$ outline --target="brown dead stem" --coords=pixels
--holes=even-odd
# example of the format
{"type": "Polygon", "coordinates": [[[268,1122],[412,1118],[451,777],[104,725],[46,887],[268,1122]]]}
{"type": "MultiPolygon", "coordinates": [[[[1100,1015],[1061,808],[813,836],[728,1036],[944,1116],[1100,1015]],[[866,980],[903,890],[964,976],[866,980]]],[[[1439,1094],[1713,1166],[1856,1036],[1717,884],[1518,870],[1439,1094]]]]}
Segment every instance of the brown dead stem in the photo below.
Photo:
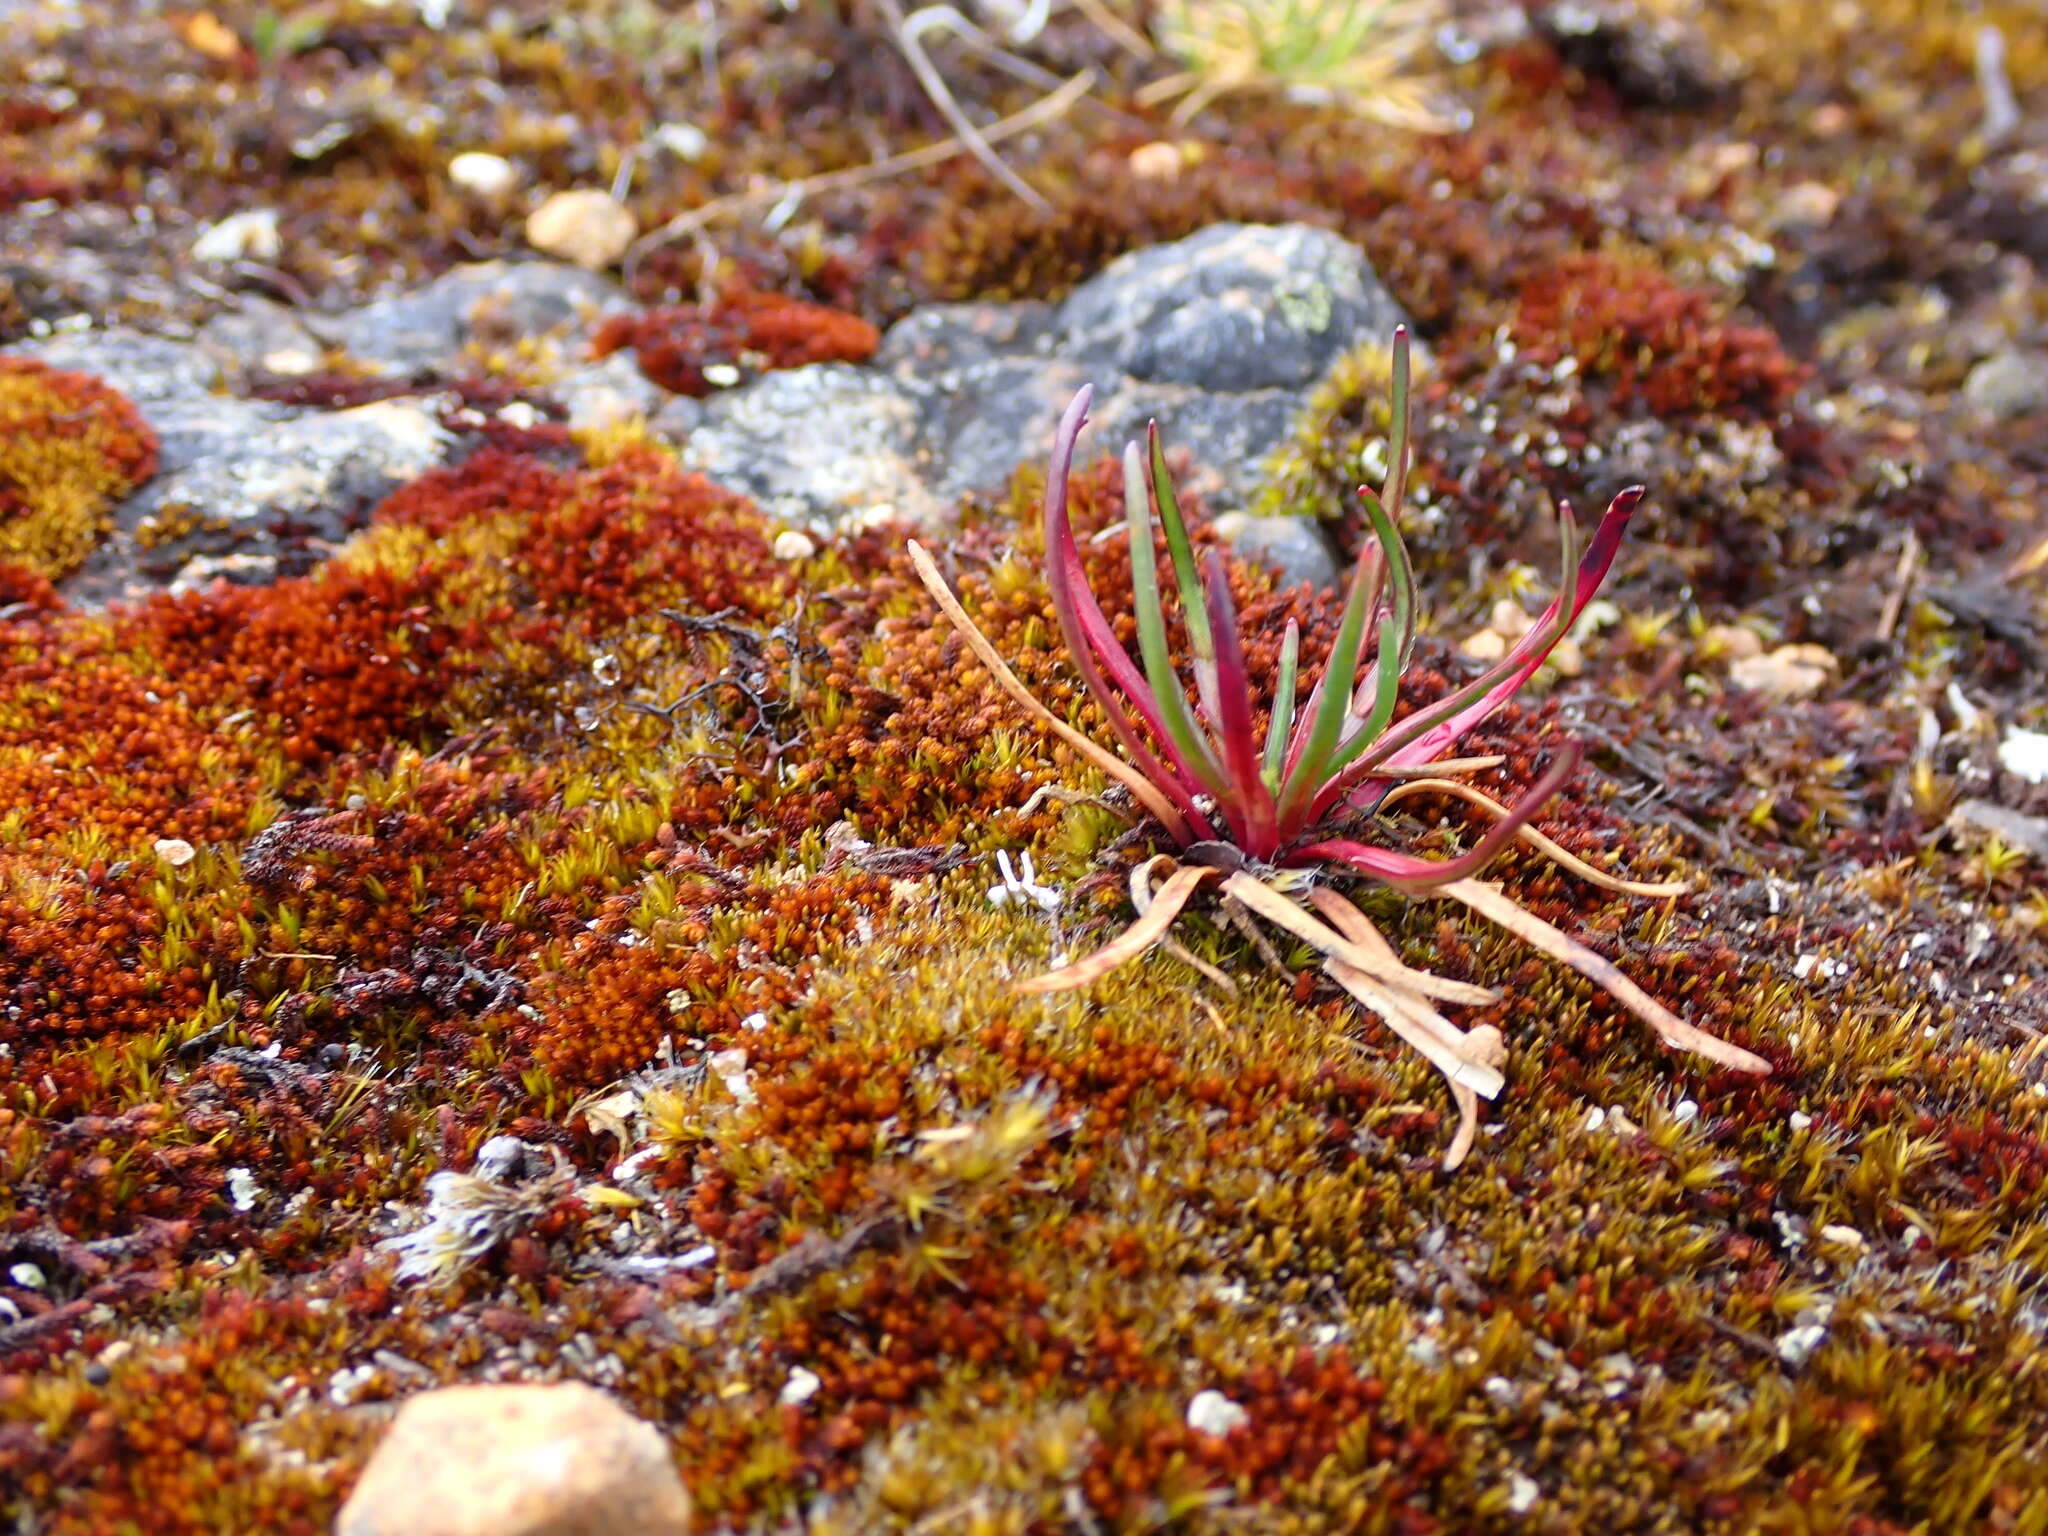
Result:
{"type": "MultiPolygon", "coordinates": [[[[1622,894],[1656,898],[1686,894],[1691,888],[1689,881],[1638,882],[1611,875],[1575,856],[1533,826],[1520,827],[1516,835],[1575,876],[1602,889],[1622,894]]],[[[1474,786],[1439,777],[1427,777],[1396,785],[1379,801],[1381,810],[1411,795],[1427,792],[1446,793],[1472,804],[1497,820],[1510,815],[1509,809],[1474,786]]],[[[1463,770],[1465,762],[1430,764],[1433,769],[1455,766],[1463,770]]]]}
{"type": "Polygon", "coordinates": [[[1763,1058],[1688,1024],[1643,991],[1611,962],[1515,903],[1493,885],[1469,878],[1444,884],[1437,893],[1464,903],[1538,950],[1567,965],[1602,988],[1654,1030],[1667,1045],[1701,1055],[1717,1063],[1749,1074],[1768,1075],[1772,1068],[1763,1058]]]}

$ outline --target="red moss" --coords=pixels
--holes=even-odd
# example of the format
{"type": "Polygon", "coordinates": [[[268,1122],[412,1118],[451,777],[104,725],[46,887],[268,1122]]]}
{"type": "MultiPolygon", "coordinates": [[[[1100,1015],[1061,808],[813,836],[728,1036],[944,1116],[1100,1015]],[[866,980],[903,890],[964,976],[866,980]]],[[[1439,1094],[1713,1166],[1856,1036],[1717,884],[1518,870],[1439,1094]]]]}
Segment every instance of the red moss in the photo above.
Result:
{"type": "Polygon", "coordinates": [[[701,398],[714,390],[705,369],[721,365],[739,370],[743,375],[830,361],[863,362],[880,343],[877,329],[859,316],[771,293],[735,288],[708,306],[661,307],[608,320],[593,339],[593,354],[602,358],[630,346],[647,378],[672,392],[701,398]]]}
{"type": "Polygon", "coordinates": [[[1771,329],[1728,322],[1709,295],[1678,285],[1651,264],[1609,253],[1570,254],[1538,270],[1522,287],[1514,324],[1515,337],[1536,362],[1554,363],[1569,354],[1589,377],[1612,380],[1618,396],[1638,398],[1658,415],[1733,412],[1769,416],[1785,407],[1807,372],[1785,354],[1771,329]]]}

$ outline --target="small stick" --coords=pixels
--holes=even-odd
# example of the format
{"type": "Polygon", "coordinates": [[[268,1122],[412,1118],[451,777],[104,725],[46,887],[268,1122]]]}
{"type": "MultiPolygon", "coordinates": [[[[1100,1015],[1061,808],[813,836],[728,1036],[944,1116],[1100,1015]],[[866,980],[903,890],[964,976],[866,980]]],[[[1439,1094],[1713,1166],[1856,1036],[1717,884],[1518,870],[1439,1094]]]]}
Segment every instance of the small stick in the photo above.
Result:
{"type": "Polygon", "coordinates": [[[1468,878],[1444,884],[1435,892],[1464,903],[1540,951],[1564,963],[1601,987],[1656,1032],[1666,1045],[1701,1055],[1721,1065],[1757,1075],[1768,1075],[1773,1068],[1763,1058],[1686,1023],[1646,993],[1604,957],[1513,902],[1495,886],[1468,878]]]}
{"type": "MultiPolygon", "coordinates": [[[[1575,856],[1533,826],[1523,825],[1516,834],[1572,874],[1605,890],[1646,897],[1667,897],[1686,894],[1691,888],[1689,882],[1637,882],[1610,875],[1575,856]]],[[[1411,780],[1393,787],[1380,801],[1380,810],[1410,795],[1430,791],[1453,795],[1487,812],[1497,820],[1510,814],[1509,809],[1476,787],[1448,779],[1424,778],[1411,780]]]]}
{"type": "MultiPolygon", "coordinates": [[[[627,256],[628,274],[644,254],[727,214],[763,202],[772,205],[793,196],[800,201],[823,192],[856,187],[901,173],[940,164],[968,152],[966,144],[956,138],[853,167],[714,199],[682,213],[635,241],[627,256]]],[[[1023,134],[1060,117],[1095,85],[1094,71],[1085,69],[1047,97],[992,125],[979,136],[985,144],[993,144],[1023,134]]]]}

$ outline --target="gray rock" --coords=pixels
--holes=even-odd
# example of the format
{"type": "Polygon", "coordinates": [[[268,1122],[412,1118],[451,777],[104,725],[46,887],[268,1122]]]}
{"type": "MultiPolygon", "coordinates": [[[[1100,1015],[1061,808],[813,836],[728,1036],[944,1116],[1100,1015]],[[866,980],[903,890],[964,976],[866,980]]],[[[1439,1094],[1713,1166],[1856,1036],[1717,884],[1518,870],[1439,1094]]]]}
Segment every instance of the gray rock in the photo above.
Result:
{"type": "Polygon", "coordinates": [[[230,378],[244,379],[256,373],[283,374],[312,371],[320,363],[324,348],[292,308],[271,300],[244,295],[236,309],[223,311],[202,325],[197,339],[230,378]]]}
{"type": "Polygon", "coordinates": [[[1377,280],[1360,249],[1330,231],[1299,225],[1273,227],[1219,224],[1179,242],[1127,254],[1074,292],[1060,309],[1058,350],[1079,362],[1105,364],[1135,379],[1188,385],[1215,392],[1236,393],[1264,389],[1303,389],[1315,383],[1344,350],[1365,335],[1384,335],[1405,318],[1377,280]]]}
{"type": "MultiPolygon", "coordinates": [[[[336,539],[346,535],[349,514],[438,463],[453,440],[416,400],[389,400],[331,413],[310,412],[273,422],[232,449],[209,453],[154,479],[130,501],[146,515],[193,514],[219,529],[285,514],[299,521],[314,537],[336,539]]],[[[176,550],[176,539],[160,547],[176,550]]]]}
{"type": "Polygon", "coordinates": [[[1318,524],[1311,518],[1283,516],[1256,517],[1241,513],[1228,513],[1215,519],[1214,527],[1241,559],[1259,561],[1273,570],[1283,587],[1305,583],[1318,590],[1335,590],[1341,578],[1335,554],[1318,524]]]}
{"type": "Polygon", "coordinates": [[[634,307],[623,291],[603,278],[565,263],[536,262],[487,262],[458,268],[412,292],[372,303],[348,314],[323,320],[321,328],[356,361],[389,376],[454,368],[465,345],[549,338],[563,358],[581,358],[590,332],[602,318],[634,307]]]}
{"type": "Polygon", "coordinates": [[[846,364],[823,364],[763,375],[749,385],[706,400],[704,423],[690,435],[682,453],[685,464],[755,498],[766,510],[786,520],[899,519],[922,525],[940,521],[946,510],[931,491],[916,462],[920,419],[919,406],[889,375],[846,364]]]}
{"type": "Polygon", "coordinates": [[[1970,371],[1962,387],[1963,398],[1974,407],[1999,420],[2008,420],[2048,409],[2048,352],[2008,349],[1978,362],[1970,371]]]}
{"type": "Polygon", "coordinates": [[[664,390],[645,377],[631,352],[620,352],[594,364],[588,364],[556,380],[550,390],[568,411],[568,424],[576,431],[596,431],[614,427],[634,419],[655,417],[669,398],[664,390]]]}
{"type": "Polygon", "coordinates": [[[948,517],[963,493],[998,491],[1021,464],[1045,461],[1060,414],[1082,383],[1095,384],[1094,427],[1082,443],[1081,461],[1116,452],[1156,416],[1171,446],[1189,450],[1196,469],[1186,482],[1216,513],[1241,504],[1258,481],[1258,469],[1332,362],[1363,336],[1388,334],[1404,318],[1357,248],[1325,229],[1223,224],[1179,242],[1122,257],[1062,303],[936,305],[896,324],[866,368],[837,364],[771,374],[705,402],[702,414],[673,402],[655,416],[656,427],[682,440],[691,464],[750,493],[785,519],[827,521],[892,514],[922,524],[948,517]]]}
{"type": "Polygon", "coordinates": [[[206,352],[194,345],[123,328],[67,332],[13,350],[53,367],[97,375],[141,407],[156,402],[209,396],[219,381],[220,368],[206,352]]]}
{"type": "Polygon", "coordinates": [[[920,309],[890,328],[872,360],[873,366],[894,372],[919,371],[930,373],[1020,353],[1043,353],[1054,341],[1059,310],[1050,303],[1021,302],[1005,304],[940,304],[920,309]]]}

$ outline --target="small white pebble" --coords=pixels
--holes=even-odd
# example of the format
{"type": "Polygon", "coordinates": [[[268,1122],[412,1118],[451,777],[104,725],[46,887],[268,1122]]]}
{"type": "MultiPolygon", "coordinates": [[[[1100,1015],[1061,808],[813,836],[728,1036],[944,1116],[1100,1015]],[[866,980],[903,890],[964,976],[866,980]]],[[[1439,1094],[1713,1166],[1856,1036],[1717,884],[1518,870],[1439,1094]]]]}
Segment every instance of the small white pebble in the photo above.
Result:
{"type": "Polygon", "coordinates": [[[1509,1475],[1507,1508],[1510,1514],[1518,1516],[1528,1513],[1535,1505],[1540,1493],[1540,1487],[1534,1480],[1519,1472],[1514,1472],[1509,1475]]]}
{"type": "Polygon", "coordinates": [[[744,1105],[753,1104],[756,1096],[749,1083],[746,1070],[747,1056],[743,1049],[734,1048],[712,1054],[706,1065],[717,1076],[737,1103],[744,1105]]]}
{"type": "Polygon", "coordinates": [[[1672,1109],[1672,1118],[1680,1124],[1689,1124],[1699,1116],[1700,1108],[1697,1102],[1688,1098],[1680,1100],[1672,1109]]]}
{"type": "Polygon", "coordinates": [[[46,1284],[46,1275],[35,1263],[21,1262],[11,1266],[8,1271],[8,1276],[16,1285],[29,1290],[39,1289],[46,1284]]]}
{"type": "Polygon", "coordinates": [[[816,544],[810,536],[796,529],[786,529],[776,535],[772,545],[772,553],[778,560],[793,562],[811,559],[816,553],[816,544]]]}
{"type": "Polygon", "coordinates": [[[487,200],[496,200],[510,193],[519,183],[519,171],[510,161],[499,155],[483,152],[471,151],[455,155],[448,164],[449,181],[464,191],[487,200]]]}
{"type": "Polygon", "coordinates": [[[714,363],[705,366],[701,371],[705,382],[719,388],[730,388],[740,383],[742,376],[740,370],[732,364],[714,363]]]}
{"type": "Polygon", "coordinates": [[[531,404],[525,401],[513,401],[500,408],[496,414],[498,420],[519,430],[531,430],[542,421],[541,413],[531,404]]]}
{"type": "Polygon", "coordinates": [[[208,227],[193,244],[190,254],[195,261],[210,263],[231,263],[244,260],[273,261],[281,254],[282,244],[279,228],[279,212],[274,209],[253,209],[234,214],[208,227]]]}
{"type": "Polygon", "coordinates": [[[806,1368],[799,1366],[793,1368],[779,1395],[779,1401],[785,1405],[800,1405],[816,1394],[822,1385],[821,1378],[815,1373],[806,1368]]]}
{"type": "Polygon", "coordinates": [[[710,141],[704,130],[687,122],[661,124],[651,135],[652,142],[688,164],[697,160],[708,150],[710,141]]]}
{"type": "Polygon", "coordinates": [[[2011,727],[1998,749],[1999,763],[2009,772],[2031,784],[2048,783],[2048,734],[2011,727]]]}
{"type": "Polygon", "coordinates": [[[160,862],[174,868],[181,868],[193,861],[197,851],[189,841],[176,838],[159,838],[153,844],[153,851],[160,862]]]}
{"type": "Polygon", "coordinates": [[[1776,1349],[1780,1358],[1794,1366],[1803,1366],[1827,1336],[1827,1329],[1824,1325],[1810,1324],[1791,1329],[1780,1335],[1776,1342],[1776,1349]]]}
{"type": "Polygon", "coordinates": [[[1862,1233],[1856,1228],[1840,1224],[1828,1224],[1821,1227],[1820,1236],[1823,1242],[1857,1250],[1861,1250],[1867,1247],[1867,1241],[1862,1233]]]}
{"type": "Polygon", "coordinates": [[[1597,1133],[1605,1127],[1607,1119],[1607,1113],[1604,1109],[1596,1107],[1588,1112],[1582,1128],[1585,1133],[1597,1133]]]}
{"type": "Polygon", "coordinates": [[[1249,1424],[1249,1412],[1217,1390],[1207,1389],[1196,1394],[1189,1404],[1186,1413],[1186,1421],[1189,1427],[1199,1433],[1222,1437],[1249,1424]]]}
{"type": "Polygon", "coordinates": [[[261,1186],[247,1167],[237,1166],[229,1169],[227,1175],[231,1203],[237,1211],[246,1212],[253,1209],[261,1193],[261,1186]]]}
{"type": "Polygon", "coordinates": [[[1811,1115],[1801,1111],[1794,1111],[1788,1117],[1788,1124],[1791,1130],[1797,1133],[1805,1132],[1813,1123],[1811,1115]]]}

